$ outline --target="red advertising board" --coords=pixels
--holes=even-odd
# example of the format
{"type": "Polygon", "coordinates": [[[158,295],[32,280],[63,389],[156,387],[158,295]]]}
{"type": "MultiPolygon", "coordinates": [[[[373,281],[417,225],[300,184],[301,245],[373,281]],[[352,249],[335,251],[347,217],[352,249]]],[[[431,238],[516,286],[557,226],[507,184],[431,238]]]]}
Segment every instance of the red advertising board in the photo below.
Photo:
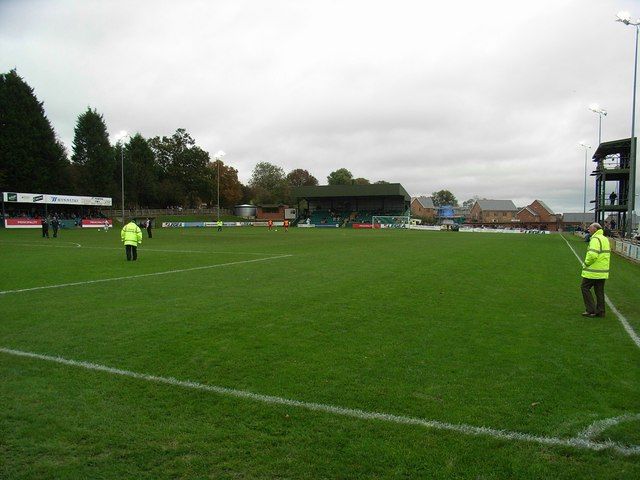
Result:
{"type": "Polygon", "coordinates": [[[82,222],[82,228],[103,228],[105,225],[105,220],[109,223],[109,227],[113,227],[111,219],[83,219],[82,222]]]}
{"type": "Polygon", "coordinates": [[[37,219],[23,218],[6,218],[5,221],[5,228],[41,228],[41,221],[37,219]]]}
{"type": "Polygon", "coordinates": [[[353,225],[352,223],[352,228],[357,229],[363,229],[380,228],[380,224],[375,224],[375,226],[372,226],[372,224],[366,223],[354,223],[353,225]]]}

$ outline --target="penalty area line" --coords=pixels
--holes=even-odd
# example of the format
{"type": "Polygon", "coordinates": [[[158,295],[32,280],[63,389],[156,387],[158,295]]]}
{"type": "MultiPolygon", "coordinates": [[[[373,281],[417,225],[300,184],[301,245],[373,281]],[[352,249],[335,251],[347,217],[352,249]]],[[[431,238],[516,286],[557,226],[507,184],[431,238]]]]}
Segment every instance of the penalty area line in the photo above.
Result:
{"type": "Polygon", "coordinates": [[[79,286],[107,282],[155,276],[202,270],[235,265],[260,262],[294,256],[289,254],[265,258],[239,261],[203,266],[165,271],[134,275],[92,280],[85,281],[35,287],[30,288],[0,291],[0,295],[4,295],[16,293],[21,293],[47,289],[61,288],[75,286],[79,286]]]}
{"type": "Polygon", "coordinates": [[[368,411],[325,404],[301,401],[275,396],[259,394],[248,391],[217,386],[130,371],[98,364],[0,347],[0,352],[10,355],[29,358],[95,371],[156,383],[209,392],[224,396],[238,398],[273,405],[279,405],[370,421],[376,421],[422,427],[427,429],[447,431],[473,436],[483,436],[502,440],[526,442],[554,446],[596,451],[609,449],[623,455],[640,455],[640,445],[622,445],[611,441],[601,442],[592,441],[587,438],[566,438],[550,437],[484,427],[479,427],[466,424],[455,424],[434,420],[368,411]]]}
{"type": "MultiPolygon", "coordinates": [[[[616,316],[631,339],[636,345],[640,349],[640,338],[628,321],[616,307],[605,293],[605,301],[612,311],[616,316]]],[[[582,264],[582,261],[576,252],[563,235],[560,235],[572,252],[580,264],[582,264]]]]}

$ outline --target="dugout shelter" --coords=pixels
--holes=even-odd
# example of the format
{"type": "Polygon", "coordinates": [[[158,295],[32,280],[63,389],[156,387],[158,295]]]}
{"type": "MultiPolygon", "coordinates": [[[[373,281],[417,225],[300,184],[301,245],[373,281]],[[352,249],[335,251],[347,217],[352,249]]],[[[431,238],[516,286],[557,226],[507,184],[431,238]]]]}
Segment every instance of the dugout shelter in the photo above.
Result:
{"type": "Polygon", "coordinates": [[[357,228],[363,225],[371,225],[372,219],[378,216],[410,216],[411,197],[399,182],[389,184],[353,185],[302,186],[292,188],[292,196],[297,204],[299,215],[297,221],[317,226],[345,226],[357,228]]]}

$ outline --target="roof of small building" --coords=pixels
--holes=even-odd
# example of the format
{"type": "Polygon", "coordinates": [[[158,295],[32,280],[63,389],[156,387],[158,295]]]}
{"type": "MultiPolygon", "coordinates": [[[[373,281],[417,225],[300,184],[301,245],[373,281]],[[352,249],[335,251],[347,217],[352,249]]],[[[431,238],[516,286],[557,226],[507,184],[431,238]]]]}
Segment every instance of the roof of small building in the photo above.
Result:
{"type": "Polygon", "coordinates": [[[429,208],[434,209],[436,208],[433,202],[433,197],[421,196],[420,197],[416,197],[415,200],[417,200],[423,208],[429,208]]]}
{"type": "Polygon", "coordinates": [[[568,223],[592,223],[595,221],[595,217],[594,213],[564,213],[562,218],[563,222],[568,223]]]}
{"type": "Polygon", "coordinates": [[[509,200],[494,200],[484,199],[482,200],[477,200],[477,202],[483,211],[516,211],[518,210],[513,201],[509,200]]]}
{"type": "Polygon", "coordinates": [[[537,202],[543,206],[543,208],[545,208],[549,214],[554,215],[554,213],[544,202],[540,200],[536,200],[537,202]]]}
{"type": "Polygon", "coordinates": [[[521,208],[518,212],[518,214],[525,210],[532,214],[534,216],[540,216],[535,211],[528,206],[521,208]]]}
{"type": "Polygon", "coordinates": [[[402,196],[406,201],[410,201],[411,197],[399,183],[390,183],[386,184],[356,185],[334,185],[308,186],[292,187],[292,196],[297,199],[304,198],[320,198],[343,197],[360,197],[383,196],[402,196]]]}

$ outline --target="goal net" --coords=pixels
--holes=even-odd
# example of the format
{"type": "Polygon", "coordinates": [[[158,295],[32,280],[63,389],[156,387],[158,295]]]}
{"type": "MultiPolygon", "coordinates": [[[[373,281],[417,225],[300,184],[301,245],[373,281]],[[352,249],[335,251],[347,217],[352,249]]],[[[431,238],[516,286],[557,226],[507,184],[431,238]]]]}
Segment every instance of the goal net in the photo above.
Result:
{"type": "Polygon", "coordinates": [[[409,228],[410,220],[409,216],[394,215],[396,216],[372,216],[372,228],[409,228]]]}

